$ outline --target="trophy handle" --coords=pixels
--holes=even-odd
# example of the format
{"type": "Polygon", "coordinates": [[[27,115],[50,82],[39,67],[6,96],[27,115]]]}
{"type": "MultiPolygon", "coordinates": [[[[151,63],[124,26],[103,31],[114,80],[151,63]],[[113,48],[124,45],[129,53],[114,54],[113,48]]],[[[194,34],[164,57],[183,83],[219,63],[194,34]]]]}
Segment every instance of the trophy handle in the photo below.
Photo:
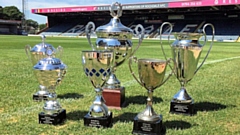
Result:
{"type": "Polygon", "coordinates": [[[133,56],[129,58],[129,68],[131,73],[134,78],[140,85],[144,87],[142,83],[139,81],[135,75],[135,74],[132,69],[131,64],[132,66],[132,59],[136,64],[137,58],[138,57],[133,56]]]}
{"type": "Polygon", "coordinates": [[[174,60],[172,58],[168,58],[170,59],[166,60],[167,66],[168,64],[171,69],[171,72],[165,80],[155,88],[162,86],[160,85],[162,85],[171,77],[174,72],[174,70],[175,68],[170,67],[169,63],[170,63],[171,60],[174,64],[175,65],[176,65],[174,60]]]}
{"type": "Polygon", "coordinates": [[[90,45],[92,48],[92,50],[96,50],[95,49],[92,43],[90,38],[92,30],[93,32],[95,28],[95,24],[92,22],[88,22],[88,23],[85,28],[86,36],[90,45]]]}
{"type": "Polygon", "coordinates": [[[116,3],[112,3],[110,9],[110,14],[113,18],[114,17],[118,18],[122,16],[122,7],[121,3],[115,2],[116,3]],[[115,9],[117,9],[117,13],[114,12],[115,9]]]}
{"type": "Polygon", "coordinates": [[[41,35],[42,42],[44,45],[46,38],[46,36],[45,35],[41,35]]]}
{"type": "Polygon", "coordinates": [[[63,53],[63,47],[62,46],[58,46],[57,49],[57,55],[59,53],[58,57],[61,58],[63,53]]]}
{"type": "MultiPolygon", "coordinates": [[[[171,34],[173,29],[173,25],[169,22],[165,22],[161,25],[160,30],[160,43],[163,54],[166,60],[167,60],[166,54],[163,47],[162,40],[162,30],[164,25],[169,25],[170,27],[170,31],[168,35],[168,42],[170,46],[170,34],[171,34]]],[[[168,66],[172,69],[171,65],[168,66]]]]}
{"type": "Polygon", "coordinates": [[[139,41],[137,46],[133,51],[130,56],[130,57],[137,51],[140,46],[142,42],[144,37],[145,31],[144,27],[140,24],[138,24],[135,28],[136,36],[140,37],[139,38],[139,41]],[[141,30],[139,33],[139,28],[141,30]]]}
{"type": "Polygon", "coordinates": [[[201,67],[204,63],[208,56],[211,50],[213,43],[215,34],[215,30],[214,26],[210,23],[206,23],[208,24],[205,24],[203,28],[204,38],[205,38],[203,46],[205,46],[205,45],[207,41],[206,33],[205,30],[207,26],[211,26],[212,30],[212,40],[209,48],[207,53],[202,62],[198,67],[194,73],[195,75],[197,72],[201,67]]]}
{"type": "Polygon", "coordinates": [[[25,48],[26,55],[27,55],[29,60],[31,61],[30,54],[31,46],[30,45],[26,45],[25,48]]]}

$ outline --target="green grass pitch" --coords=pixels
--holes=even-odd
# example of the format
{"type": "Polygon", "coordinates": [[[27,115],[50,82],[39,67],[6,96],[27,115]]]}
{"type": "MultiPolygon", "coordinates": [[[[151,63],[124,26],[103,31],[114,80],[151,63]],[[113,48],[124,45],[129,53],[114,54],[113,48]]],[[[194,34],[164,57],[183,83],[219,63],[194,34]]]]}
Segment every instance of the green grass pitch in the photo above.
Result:
{"type": "MultiPolygon", "coordinates": [[[[41,37],[15,36],[8,36],[0,35],[0,134],[7,134],[12,135],[16,134],[29,135],[55,135],[59,134],[66,135],[66,134],[73,135],[77,134],[82,135],[130,135],[132,131],[134,117],[145,108],[146,104],[147,93],[145,89],[138,84],[131,75],[128,66],[128,61],[117,68],[116,74],[121,83],[126,89],[126,101],[130,104],[121,110],[111,110],[113,113],[113,127],[106,129],[85,127],[83,124],[83,117],[87,112],[95,97],[94,89],[90,82],[83,71],[81,61],[81,50],[91,50],[86,38],[48,37],[47,36],[46,42],[56,47],[60,45],[63,47],[63,55],[61,59],[68,67],[66,76],[61,85],[56,88],[58,99],[61,104],[67,111],[67,121],[62,125],[57,126],[42,124],[38,124],[38,113],[42,111],[43,102],[34,102],[31,95],[37,91],[38,83],[33,73],[33,67],[26,55],[24,49],[27,44],[33,46],[41,41],[41,37]]],[[[170,101],[173,96],[179,89],[180,85],[176,78],[173,76],[163,85],[155,90],[153,95],[154,102],[153,107],[156,113],[163,115],[163,123],[166,128],[166,134],[171,135],[224,135],[240,134],[240,68],[240,43],[232,42],[214,42],[212,50],[206,62],[190,82],[186,86],[188,92],[194,100],[197,111],[197,115],[193,116],[188,116],[169,114],[170,101]]],[[[164,59],[159,40],[153,40],[145,39],[139,49],[135,54],[138,58],[153,58],[164,59]]],[[[165,41],[163,46],[166,50],[168,57],[170,57],[170,48],[165,41]]],[[[200,61],[201,62],[209,47],[209,41],[203,51],[200,61]]],[[[133,40],[134,46],[138,45],[138,40],[133,40]]]]}

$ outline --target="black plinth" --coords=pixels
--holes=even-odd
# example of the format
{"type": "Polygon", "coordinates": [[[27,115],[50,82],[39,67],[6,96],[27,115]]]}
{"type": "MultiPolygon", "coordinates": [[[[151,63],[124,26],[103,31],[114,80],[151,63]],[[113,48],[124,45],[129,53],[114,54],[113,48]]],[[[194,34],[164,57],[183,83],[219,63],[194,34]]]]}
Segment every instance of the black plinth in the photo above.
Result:
{"type": "Polygon", "coordinates": [[[189,115],[191,116],[196,114],[196,111],[194,109],[194,104],[193,102],[187,103],[180,103],[172,101],[171,100],[170,107],[170,113],[179,114],[189,115]]]}
{"type": "Polygon", "coordinates": [[[112,127],[112,112],[110,112],[108,116],[103,118],[98,118],[92,117],[88,114],[87,113],[84,117],[84,125],[86,126],[93,127],[102,128],[100,127],[105,128],[112,127]]]}
{"type": "Polygon", "coordinates": [[[137,116],[134,118],[134,122],[132,134],[142,134],[147,135],[145,134],[152,135],[161,135],[165,133],[163,131],[164,127],[163,129],[162,119],[162,115],[160,115],[161,120],[160,118],[160,120],[155,122],[151,122],[139,120],[137,116]]]}
{"type": "Polygon", "coordinates": [[[33,94],[33,100],[36,101],[45,101],[49,98],[48,97],[47,95],[41,95],[33,94]]]}
{"type": "Polygon", "coordinates": [[[66,110],[64,109],[62,109],[59,113],[51,115],[47,114],[44,114],[44,112],[39,113],[39,124],[51,124],[55,125],[63,123],[66,119],[66,110]]]}

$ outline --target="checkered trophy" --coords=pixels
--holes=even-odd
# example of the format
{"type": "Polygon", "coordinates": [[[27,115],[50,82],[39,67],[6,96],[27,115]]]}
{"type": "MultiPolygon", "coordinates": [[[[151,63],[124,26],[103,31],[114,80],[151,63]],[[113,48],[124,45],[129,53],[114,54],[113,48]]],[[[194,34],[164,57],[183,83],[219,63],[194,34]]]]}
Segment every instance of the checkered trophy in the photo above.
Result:
{"type": "Polygon", "coordinates": [[[111,127],[112,125],[112,112],[108,111],[108,107],[106,106],[104,98],[102,96],[102,88],[106,81],[109,77],[111,72],[111,66],[113,63],[114,56],[113,51],[105,50],[95,50],[91,51],[82,51],[82,60],[83,70],[90,81],[94,87],[95,88],[96,96],[95,100],[91,106],[88,113],[84,116],[84,124],[85,126],[96,127],[100,128],[101,127],[105,128],[107,127],[111,127]]]}
{"type": "MultiPolygon", "coordinates": [[[[51,48],[53,51],[52,57],[53,56],[54,58],[57,54],[57,57],[61,57],[63,50],[64,49],[60,46],[56,47],[58,48],[56,50],[52,45],[48,44],[45,42],[46,38],[45,35],[41,35],[42,43],[37,44],[33,47],[29,46],[31,45],[27,45],[26,44],[25,49],[26,54],[33,65],[33,66],[38,63],[38,61],[44,58],[48,57],[46,53],[47,48],[51,48]]],[[[40,85],[39,86],[39,90],[35,93],[33,95],[33,99],[34,101],[38,101],[47,100],[49,93],[46,89],[46,86],[40,85]]]]}
{"type": "MultiPolygon", "coordinates": [[[[172,55],[175,65],[174,69],[175,75],[178,80],[180,83],[181,87],[180,89],[173,97],[170,104],[170,113],[180,114],[193,115],[197,113],[194,109],[194,101],[188,93],[185,87],[185,86],[188,82],[192,80],[193,76],[197,73],[207,58],[211,50],[214,39],[215,30],[213,25],[209,23],[208,23],[203,26],[202,33],[198,33],[178,32],[174,32],[172,33],[176,39],[172,44],[170,44],[172,55]],[[212,33],[210,47],[208,51],[201,64],[198,67],[198,64],[203,48],[207,42],[207,38],[205,30],[208,25],[212,28],[212,33]],[[204,39],[203,44],[200,43],[200,39],[203,35],[204,39]]],[[[172,24],[168,22],[165,22],[160,28],[160,41],[161,39],[162,30],[164,26],[165,25],[170,25],[172,28],[172,24]]],[[[162,50],[166,59],[166,55],[164,51],[162,42],[161,40],[161,44],[162,50]]]]}
{"type": "MultiPolygon", "coordinates": [[[[135,49],[136,50],[133,50],[133,46],[132,39],[134,32],[133,30],[127,27],[122,24],[119,18],[122,16],[122,6],[120,3],[116,2],[111,5],[110,9],[110,13],[113,18],[111,20],[108,24],[101,26],[97,27],[95,32],[97,36],[96,43],[96,48],[91,42],[90,37],[91,33],[95,28],[95,26],[93,22],[89,22],[86,27],[86,32],[87,38],[93,50],[113,50],[115,54],[114,61],[114,65],[110,68],[112,68],[112,72],[103,89],[103,96],[106,101],[106,105],[111,108],[120,109],[125,106],[126,106],[125,97],[125,87],[121,85],[115,74],[116,69],[125,62],[128,58],[134,54],[139,47],[143,39],[143,36],[139,36],[139,42],[135,49]],[[114,12],[114,10],[117,10],[117,13],[114,12]]],[[[144,29],[142,25],[141,26],[140,24],[135,27],[136,35],[140,33],[144,33],[144,29]]]]}

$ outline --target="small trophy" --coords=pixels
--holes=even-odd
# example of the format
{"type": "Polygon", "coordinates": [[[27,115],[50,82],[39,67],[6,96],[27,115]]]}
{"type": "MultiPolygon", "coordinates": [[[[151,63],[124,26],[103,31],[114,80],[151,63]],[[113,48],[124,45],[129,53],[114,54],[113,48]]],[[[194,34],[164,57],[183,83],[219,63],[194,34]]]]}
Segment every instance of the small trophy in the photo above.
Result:
{"type": "MultiPolygon", "coordinates": [[[[214,36],[215,30],[213,25],[209,23],[208,23],[203,26],[203,33],[185,33],[187,32],[177,33],[178,32],[171,33],[175,36],[176,40],[170,45],[173,59],[175,64],[174,70],[176,78],[179,80],[181,87],[180,89],[173,97],[170,104],[170,113],[193,115],[197,113],[194,109],[194,101],[191,97],[187,92],[185,86],[193,77],[201,67],[207,58],[212,46],[214,40],[214,36]],[[212,39],[209,50],[208,51],[205,57],[200,65],[198,67],[198,62],[202,51],[207,41],[207,39],[205,29],[207,26],[211,26],[212,30],[212,39]],[[199,43],[199,39],[203,36],[204,36],[204,43],[202,44],[199,43]]],[[[162,42],[161,42],[162,50],[164,54],[166,59],[167,59],[163,48],[162,42]]],[[[163,24],[160,29],[160,33],[162,33],[163,24]]],[[[165,24],[169,24],[172,28],[172,26],[170,23],[166,22],[165,24]]],[[[160,39],[161,40],[161,36],[160,39]]]]}
{"type": "Polygon", "coordinates": [[[87,126],[100,128],[101,127],[105,128],[106,127],[111,127],[112,125],[112,112],[108,111],[108,107],[105,105],[105,101],[103,97],[102,96],[102,87],[110,75],[111,71],[111,65],[113,61],[114,56],[113,51],[103,50],[94,50],[92,51],[82,51],[82,59],[83,69],[85,73],[95,88],[96,93],[96,97],[95,100],[91,106],[89,111],[84,117],[84,125],[87,126]]]}
{"type": "Polygon", "coordinates": [[[136,57],[131,57],[129,60],[129,68],[131,73],[135,79],[140,85],[146,89],[147,89],[148,94],[147,103],[146,109],[138,114],[134,119],[133,131],[131,132],[134,134],[146,134],[157,135],[162,133],[163,129],[162,121],[163,119],[162,115],[160,115],[156,114],[152,106],[153,102],[153,94],[154,90],[164,84],[168,79],[171,75],[173,73],[170,73],[166,78],[165,76],[167,67],[170,61],[170,60],[149,59],[139,59],[137,60],[136,57]],[[138,68],[139,80],[135,75],[131,67],[132,62],[133,58],[135,62],[137,62],[138,68]]]}
{"type": "MultiPolygon", "coordinates": [[[[46,39],[45,35],[41,35],[42,41],[42,43],[35,45],[32,49],[30,45],[26,45],[25,48],[26,53],[29,59],[33,65],[33,66],[38,63],[38,61],[42,59],[47,57],[46,52],[47,48],[52,48],[53,52],[53,58],[58,53],[60,57],[62,53],[62,47],[60,46],[58,46],[56,50],[52,45],[45,43],[45,39],[46,39]]],[[[34,101],[38,101],[47,100],[48,94],[50,93],[46,90],[46,86],[40,85],[39,86],[39,90],[34,94],[33,95],[33,99],[34,101]]]]}
{"type": "Polygon", "coordinates": [[[45,103],[43,108],[43,112],[39,112],[39,123],[42,124],[52,124],[54,125],[59,124],[64,122],[66,118],[66,110],[61,107],[60,103],[56,100],[57,96],[55,92],[55,90],[56,86],[60,84],[66,74],[66,65],[62,63],[61,59],[55,58],[53,56],[53,52],[52,48],[48,47],[46,51],[47,58],[44,58],[39,61],[34,67],[34,72],[38,80],[39,84],[46,87],[46,89],[49,93],[47,97],[47,101],[45,103]]]}
{"type": "Polygon", "coordinates": [[[137,33],[143,33],[142,36],[139,36],[139,42],[137,47],[133,51],[133,47],[132,38],[134,34],[133,30],[127,27],[122,24],[119,18],[122,16],[122,6],[120,3],[116,2],[111,5],[110,10],[110,15],[113,17],[109,23],[105,25],[101,26],[98,27],[95,32],[97,36],[96,43],[96,47],[91,43],[90,36],[91,32],[95,29],[95,26],[93,22],[89,22],[86,27],[86,33],[88,41],[91,46],[93,50],[113,50],[115,55],[114,60],[114,65],[110,68],[112,68],[112,71],[110,76],[103,88],[103,96],[106,101],[106,105],[111,108],[120,109],[125,106],[126,106],[125,97],[125,87],[121,86],[120,82],[117,78],[114,72],[116,71],[117,67],[121,65],[131,56],[132,56],[139,47],[143,39],[144,30],[143,26],[139,24],[135,28],[137,35],[139,34],[137,33]],[[113,11],[117,9],[117,14],[113,11]],[[138,32],[140,28],[141,32],[138,32]]]}

